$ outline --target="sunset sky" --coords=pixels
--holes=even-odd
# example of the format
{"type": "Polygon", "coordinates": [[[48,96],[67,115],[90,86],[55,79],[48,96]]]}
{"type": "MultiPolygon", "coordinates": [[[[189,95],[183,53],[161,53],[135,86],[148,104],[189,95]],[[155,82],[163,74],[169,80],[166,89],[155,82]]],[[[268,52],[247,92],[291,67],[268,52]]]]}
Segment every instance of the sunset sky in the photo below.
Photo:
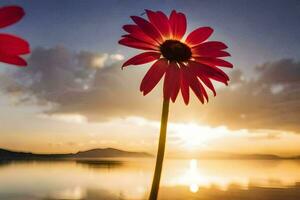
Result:
{"type": "Polygon", "coordinates": [[[123,33],[122,26],[131,22],[129,15],[143,15],[145,9],[162,10],[168,14],[174,9],[185,13],[188,20],[188,32],[200,26],[211,26],[215,31],[211,40],[225,41],[232,56],[229,60],[234,64],[234,69],[225,69],[231,79],[228,87],[217,84],[217,96],[210,95],[210,103],[202,105],[192,94],[192,101],[187,107],[180,98],[170,108],[170,122],[168,131],[167,150],[170,155],[195,155],[201,152],[266,153],[288,156],[300,154],[300,1],[255,0],[251,1],[242,0],[214,1],[203,0],[193,1],[125,1],[121,0],[99,1],[41,1],[37,0],[25,1],[11,1],[1,0],[0,6],[16,4],[23,6],[27,15],[18,23],[0,31],[21,36],[30,42],[32,53],[26,57],[29,64],[27,68],[18,68],[5,64],[0,64],[0,148],[47,153],[73,152],[93,148],[113,147],[128,150],[156,153],[162,102],[162,87],[158,87],[145,98],[139,91],[139,85],[149,65],[121,69],[122,61],[136,54],[136,50],[120,46],[117,42],[123,33]]]}

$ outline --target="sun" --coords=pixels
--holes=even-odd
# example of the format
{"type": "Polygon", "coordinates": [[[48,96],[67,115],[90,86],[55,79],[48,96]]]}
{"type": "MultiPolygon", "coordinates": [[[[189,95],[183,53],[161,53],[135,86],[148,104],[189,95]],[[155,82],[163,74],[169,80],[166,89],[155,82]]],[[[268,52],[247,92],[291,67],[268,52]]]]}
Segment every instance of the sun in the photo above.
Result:
{"type": "Polygon", "coordinates": [[[180,140],[180,142],[185,149],[189,150],[202,149],[207,147],[211,141],[218,139],[225,136],[226,132],[225,127],[220,127],[214,128],[206,125],[202,125],[195,123],[182,123],[180,124],[172,124],[171,127],[174,133],[174,136],[180,140]]]}

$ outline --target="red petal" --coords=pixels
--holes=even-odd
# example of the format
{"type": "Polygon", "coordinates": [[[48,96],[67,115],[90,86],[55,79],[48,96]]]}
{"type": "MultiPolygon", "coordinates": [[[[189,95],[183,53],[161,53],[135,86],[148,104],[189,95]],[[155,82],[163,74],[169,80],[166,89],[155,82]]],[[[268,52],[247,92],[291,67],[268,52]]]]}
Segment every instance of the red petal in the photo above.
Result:
{"type": "MultiPolygon", "coordinates": [[[[164,99],[170,99],[173,94],[176,93],[177,88],[177,84],[179,89],[179,84],[178,80],[179,74],[179,69],[178,65],[174,62],[171,62],[169,65],[165,75],[163,91],[164,95],[164,99]]],[[[174,99],[173,103],[175,101],[174,99]]],[[[178,94],[178,91],[177,92],[178,94]]],[[[176,97],[175,98],[176,100],[176,97]]]]}
{"type": "Polygon", "coordinates": [[[213,29],[209,27],[202,27],[195,30],[188,35],[185,42],[189,44],[191,46],[195,46],[203,42],[209,38],[213,32],[213,29]]]}
{"type": "Polygon", "coordinates": [[[196,49],[202,49],[217,50],[223,50],[228,48],[227,45],[224,44],[224,43],[217,41],[207,41],[209,42],[202,43],[198,45],[193,47],[194,49],[198,48],[196,49]]]}
{"type": "Polygon", "coordinates": [[[229,78],[223,71],[218,68],[213,66],[209,66],[193,61],[188,61],[189,67],[193,68],[194,73],[197,73],[198,76],[205,76],[212,79],[216,80],[220,82],[222,82],[227,85],[228,83],[226,82],[230,79],[229,78]]]}
{"type": "Polygon", "coordinates": [[[216,92],[214,87],[212,83],[209,78],[205,77],[207,76],[199,75],[198,73],[199,77],[204,84],[213,92],[214,96],[216,96],[216,92]]]}
{"type": "Polygon", "coordinates": [[[30,52],[28,42],[23,39],[16,36],[11,35],[7,34],[0,34],[0,53],[11,55],[15,55],[26,54],[30,52]]]}
{"type": "Polygon", "coordinates": [[[161,34],[161,35],[167,39],[170,38],[171,34],[171,29],[168,18],[163,12],[157,11],[159,12],[154,12],[150,10],[146,10],[147,15],[150,21],[157,29],[161,34]]]}
{"type": "Polygon", "coordinates": [[[198,62],[211,66],[219,66],[232,68],[233,66],[232,64],[224,60],[216,58],[212,58],[200,57],[195,57],[195,60],[198,62]]]}
{"type": "Polygon", "coordinates": [[[210,80],[210,79],[205,76],[202,72],[203,71],[197,70],[198,69],[194,67],[190,67],[194,74],[196,74],[196,76],[198,76],[203,83],[213,92],[214,96],[218,95],[217,94],[214,86],[210,80]]]}
{"type": "Polygon", "coordinates": [[[182,13],[178,13],[174,10],[173,10],[170,15],[170,17],[169,19],[172,30],[173,36],[174,39],[181,40],[185,33],[187,28],[187,21],[185,15],[182,13]]]}
{"type": "Polygon", "coordinates": [[[130,37],[131,36],[125,36],[125,38],[123,38],[119,41],[119,45],[120,44],[130,47],[139,49],[148,50],[159,50],[158,47],[151,45],[147,43],[145,43],[130,37]]]}
{"type": "Polygon", "coordinates": [[[21,19],[25,14],[24,9],[18,6],[8,6],[0,8],[0,28],[3,28],[7,26],[15,23],[21,19]]]}
{"type": "Polygon", "coordinates": [[[136,25],[125,25],[124,24],[123,29],[129,33],[130,33],[130,36],[136,39],[153,45],[157,45],[158,47],[159,43],[158,43],[153,39],[147,35],[136,25]]]}
{"type": "Polygon", "coordinates": [[[172,94],[171,93],[171,98],[172,102],[176,102],[175,101],[178,95],[180,88],[180,70],[177,66],[176,74],[175,72],[173,79],[174,81],[173,85],[174,83],[174,88],[172,94]]]}
{"type": "Polygon", "coordinates": [[[163,41],[163,39],[161,35],[157,29],[151,23],[144,19],[140,17],[136,16],[131,16],[132,20],[136,23],[141,30],[150,37],[157,41],[157,42],[162,43],[163,41]]]}
{"type": "Polygon", "coordinates": [[[231,56],[228,52],[220,50],[216,50],[204,49],[192,49],[193,58],[194,57],[226,57],[231,56]]]}
{"type": "Polygon", "coordinates": [[[157,52],[144,52],[146,53],[142,53],[135,56],[126,61],[122,66],[122,68],[127,66],[130,65],[139,65],[144,64],[150,62],[151,62],[160,58],[161,54],[157,52]]]}
{"type": "Polygon", "coordinates": [[[168,62],[166,59],[162,58],[153,64],[144,77],[141,83],[140,87],[140,91],[142,91],[144,95],[148,94],[157,84],[166,72],[168,66],[168,62]]]}
{"type": "Polygon", "coordinates": [[[0,53],[0,61],[6,63],[15,65],[20,66],[27,66],[27,65],[26,61],[22,58],[18,56],[14,55],[7,55],[0,53]]]}
{"type": "Polygon", "coordinates": [[[180,64],[181,69],[180,70],[180,87],[182,96],[186,105],[188,105],[189,101],[189,85],[188,80],[187,82],[188,77],[186,77],[186,73],[185,72],[186,68],[187,67],[182,64],[180,64]]]}
{"type": "Polygon", "coordinates": [[[199,83],[199,88],[200,86],[201,91],[205,98],[207,102],[209,101],[207,92],[206,91],[201,82],[197,79],[199,83]]]}
{"type": "Polygon", "coordinates": [[[203,94],[204,96],[203,90],[206,91],[203,89],[202,91],[201,86],[203,87],[197,78],[196,74],[194,74],[192,70],[190,70],[187,66],[187,69],[185,71],[187,80],[188,80],[189,85],[195,94],[202,103],[204,103],[204,99],[203,94]]]}

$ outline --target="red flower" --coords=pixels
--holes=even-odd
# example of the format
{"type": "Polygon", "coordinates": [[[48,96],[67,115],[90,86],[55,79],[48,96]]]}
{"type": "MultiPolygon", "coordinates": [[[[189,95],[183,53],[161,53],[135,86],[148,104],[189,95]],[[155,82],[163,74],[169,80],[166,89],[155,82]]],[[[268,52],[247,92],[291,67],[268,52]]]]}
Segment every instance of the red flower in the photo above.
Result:
{"type": "Polygon", "coordinates": [[[138,65],[150,62],[155,61],[141,82],[140,89],[144,95],[148,94],[157,84],[164,75],[164,98],[175,102],[180,89],[182,94],[185,104],[189,104],[189,88],[191,88],[201,102],[208,101],[208,96],[203,85],[205,85],[216,95],[214,87],[211,80],[219,81],[227,85],[229,77],[217,66],[233,68],[232,64],[220,58],[230,56],[230,54],[223,50],[228,47],[223,43],[218,41],[205,41],[213,34],[213,29],[209,27],[200,27],[190,33],[185,40],[182,39],[186,31],[187,25],[185,14],[173,10],[168,18],[163,12],[159,11],[155,12],[150,10],[146,10],[149,21],[137,16],[131,17],[135,24],[126,25],[122,27],[129,34],[123,35],[119,43],[126,46],[139,49],[146,50],[146,52],[139,54],[128,60],[123,64],[122,68],[131,65],[138,65]]]}
{"type": "MultiPolygon", "coordinates": [[[[22,58],[19,56],[21,55],[29,53],[30,51],[28,42],[23,39],[13,35],[8,34],[0,33],[0,61],[3,62],[20,66],[25,66],[27,65],[26,61],[22,58]]],[[[25,14],[24,10],[21,7],[17,6],[8,6],[0,8],[0,28],[3,28],[15,23],[21,19],[25,14]]]]}

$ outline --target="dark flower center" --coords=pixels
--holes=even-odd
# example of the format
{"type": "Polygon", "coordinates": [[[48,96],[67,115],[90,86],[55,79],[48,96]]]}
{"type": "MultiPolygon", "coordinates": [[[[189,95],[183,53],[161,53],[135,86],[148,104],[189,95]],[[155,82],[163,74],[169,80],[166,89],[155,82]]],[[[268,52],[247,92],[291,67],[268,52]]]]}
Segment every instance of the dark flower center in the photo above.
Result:
{"type": "Polygon", "coordinates": [[[190,48],[185,44],[180,42],[181,41],[173,40],[167,40],[160,46],[160,50],[163,56],[170,61],[174,61],[181,62],[188,61],[191,57],[192,53],[190,48]]]}

